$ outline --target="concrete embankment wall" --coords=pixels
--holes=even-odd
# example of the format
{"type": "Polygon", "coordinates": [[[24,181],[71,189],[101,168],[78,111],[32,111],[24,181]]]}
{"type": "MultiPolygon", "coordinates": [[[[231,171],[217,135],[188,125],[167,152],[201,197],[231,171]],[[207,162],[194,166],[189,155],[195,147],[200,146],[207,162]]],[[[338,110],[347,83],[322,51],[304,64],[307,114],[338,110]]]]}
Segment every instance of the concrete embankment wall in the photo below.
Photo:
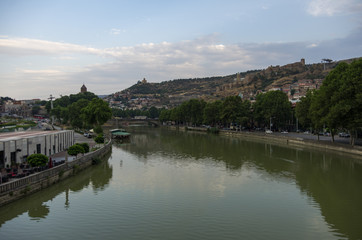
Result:
{"type": "Polygon", "coordinates": [[[30,194],[45,188],[62,180],[77,173],[77,172],[82,170],[92,165],[92,160],[96,158],[100,158],[106,155],[110,151],[112,146],[112,142],[110,140],[105,146],[95,151],[86,154],[72,161],[43,171],[17,180],[6,183],[0,185],[0,206],[7,204],[23,197],[30,194]]]}
{"type": "Polygon", "coordinates": [[[312,140],[300,138],[295,138],[284,136],[276,136],[272,134],[259,133],[251,132],[247,132],[229,131],[221,130],[220,133],[222,135],[239,137],[248,139],[252,139],[265,141],[272,144],[285,144],[296,147],[304,147],[313,148],[324,151],[335,151],[342,154],[351,154],[355,157],[362,158],[362,146],[353,146],[345,144],[322,141],[312,140]]]}
{"type": "MultiPolygon", "coordinates": [[[[263,141],[272,144],[284,144],[295,147],[301,147],[314,148],[320,151],[333,151],[339,154],[350,154],[355,157],[362,159],[362,146],[352,146],[347,144],[343,144],[334,142],[334,143],[327,141],[319,141],[311,139],[306,139],[293,137],[283,136],[277,136],[273,134],[266,134],[263,132],[252,132],[240,131],[220,130],[219,133],[220,135],[236,137],[244,138],[248,140],[263,141]]],[[[175,126],[166,126],[169,130],[188,131],[194,131],[205,132],[208,131],[204,128],[195,127],[175,126]]]]}

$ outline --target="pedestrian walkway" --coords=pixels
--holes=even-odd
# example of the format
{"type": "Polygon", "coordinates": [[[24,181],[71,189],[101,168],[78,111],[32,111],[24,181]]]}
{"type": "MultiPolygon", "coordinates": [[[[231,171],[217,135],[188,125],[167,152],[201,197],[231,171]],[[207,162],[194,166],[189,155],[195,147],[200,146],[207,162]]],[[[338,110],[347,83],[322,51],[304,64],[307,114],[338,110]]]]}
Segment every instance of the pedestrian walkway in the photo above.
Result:
{"type": "MultiPolygon", "coordinates": [[[[90,149],[96,145],[96,144],[93,138],[88,138],[78,133],[74,133],[74,139],[75,143],[88,143],[90,148],[90,149]]],[[[52,161],[57,162],[65,160],[67,155],[67,151],[64,151],[51,155],[52,161]]],[[[68,162],[74,161],[73,160],[77,158],[74,156],[69,156],[68,154],[68,162]]]]}

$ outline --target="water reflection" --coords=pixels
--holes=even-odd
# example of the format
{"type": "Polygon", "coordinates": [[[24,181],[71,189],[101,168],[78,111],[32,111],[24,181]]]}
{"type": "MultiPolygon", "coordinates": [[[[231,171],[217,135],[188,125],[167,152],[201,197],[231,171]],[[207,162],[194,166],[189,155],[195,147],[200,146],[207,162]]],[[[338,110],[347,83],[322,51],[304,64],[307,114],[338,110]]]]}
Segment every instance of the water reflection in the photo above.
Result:
{"type": "Polygon", "coordinates": [[[108,160],[111,155],[109,153],[99,165],[93,166],[84,171],[79,172],[77,175],[64,180],[46,189],[28,196],[18,201],[6,205],[0,208],[0,228],[5,222],[23,214],[27,212],[30,219],[33,220],[39,220],[47,217],[51,210],[47,204],[48,201],[52,201],[59,195],[65,193],[64,206],[67,210],[71,205],[71,199],[69,196],[69,192],[80,192],[82,189],[88,187],[91,183],[94,193],[102,191],[106,189],[112,177],[112,167],[109,163],[108,160]]]}
{"type": "Polygon", "coordinates": [[[362,239],[362,230],[359,226],[362,221],[362,208],[359,207],[362,201],[362,168],[361,161],[352,159],[348,156],[309,149],[288,148],[264,142],[245,141],[237,138],[223,137],[190,132],[186,134],[182,132],[172,131],[165,132],[161,130],[144,132],[140,129],[136,129],[137,134],[132,135],[132,144],[122,146],[123,149],[137,156],[140,161],[147,162],[148,156],[155,154],[159,154],[163,156],[179,156],[180,161],[197,161],[201,159],[210,158],[217,162],[223,162],[230,175],[245,169],[251,168],[258,172],[260,177],[272,181],[283,181],[294,182],[300,190],[318,204],[322,215],[332,228],[342,236],[346,236],[350,239],[362,239]]]}
{"type": "Polygon", "coordinates": [[[28,215],[31,219],[32,220],[40,220],[41,218],[45,218],[49,213],[49,207],[47,205],[43,204],[40,205],[35,207],[34,207],[30,209],[29,208],[28,215]]]}

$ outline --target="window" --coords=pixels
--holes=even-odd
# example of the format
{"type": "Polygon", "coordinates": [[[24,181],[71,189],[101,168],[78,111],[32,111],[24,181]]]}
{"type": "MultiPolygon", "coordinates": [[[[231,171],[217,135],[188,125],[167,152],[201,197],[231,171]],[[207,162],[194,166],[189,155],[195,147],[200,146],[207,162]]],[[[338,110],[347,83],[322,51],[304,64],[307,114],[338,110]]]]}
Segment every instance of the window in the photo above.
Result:
{"type": "Polygon", "coordinates": [[[4,151],[0,151],[0,168],[4,168],[5,166],[4,151]]]}
{"type": "Polygon", "coordinates": [[[37,146],[37,153],[40,154],[41,152],[41,144],[37,144],[36,148],[37,146]]]}

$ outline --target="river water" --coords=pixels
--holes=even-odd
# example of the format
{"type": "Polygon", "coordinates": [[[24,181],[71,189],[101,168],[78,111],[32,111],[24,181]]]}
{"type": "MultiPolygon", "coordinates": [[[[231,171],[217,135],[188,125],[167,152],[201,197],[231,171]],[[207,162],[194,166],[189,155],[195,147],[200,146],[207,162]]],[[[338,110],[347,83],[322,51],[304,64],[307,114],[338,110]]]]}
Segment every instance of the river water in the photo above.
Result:
{"type": "Polygon", "coordinates": [[[361,161],[346,155],[299,148],[289,148],[284,145],[279,146],[264,142],[247,141],[242,139],[189,132],[168,131],[161,129],[134,128],[130,143],[113,145],[112,152],[101,164],[89,168],[75,176],[65,180],[42,191],[0,208],[0,239],[199,239],[362,239],[362,166],[361,161]]]}

